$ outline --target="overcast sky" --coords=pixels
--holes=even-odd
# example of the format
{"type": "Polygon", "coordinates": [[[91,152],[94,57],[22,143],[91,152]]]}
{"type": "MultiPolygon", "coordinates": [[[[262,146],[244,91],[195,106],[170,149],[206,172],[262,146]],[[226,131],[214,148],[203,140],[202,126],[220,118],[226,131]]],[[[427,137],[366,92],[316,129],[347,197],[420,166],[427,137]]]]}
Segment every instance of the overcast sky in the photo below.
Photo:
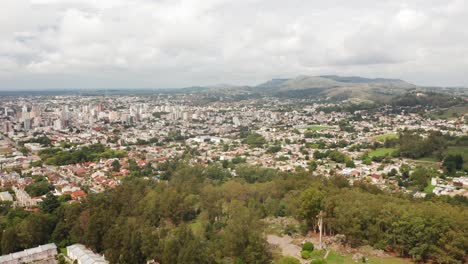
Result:
{"type": "Polygon", "coordinates": [[[399,78],[421,85],[468,86],[468,1],[463,0],[273,0],[0,0],[0,90],[62,88],[165,88],[226,83],[253,85],[272,78],[328,74],[399,78]]]}

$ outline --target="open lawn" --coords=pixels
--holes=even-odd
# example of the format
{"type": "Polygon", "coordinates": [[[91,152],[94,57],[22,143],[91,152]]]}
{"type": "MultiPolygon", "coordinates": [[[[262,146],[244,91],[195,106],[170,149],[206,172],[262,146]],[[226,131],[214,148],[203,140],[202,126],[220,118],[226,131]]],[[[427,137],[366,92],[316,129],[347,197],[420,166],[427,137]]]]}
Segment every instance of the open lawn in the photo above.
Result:
{"type": "MultiPolygon", "coordinates": [[[[447,155],[451,154],[452,155],[462,155],[463,158],[465,162],[464,163],[464,168],[468,170],[468,146],[449,146],[445,152],[444,154],[447,155]]],[[[439,168],[438,164],[439,160],[438,158],[434,156],[429,156],[431,157],[425,157],[413,160],[417,165],[427,167],[435,168],[439,168]]]]}
{"type": "Polygon", "coordinates": [[[447,148],[446,153],[446,154],[457,155],[462,155],[464,162],[463,167],[464,169],[468,169],[468,146],[451,146],[447,148]]]}
{"type": "Polygon", "coordinates": [[[454,119],[461,115],[468,113],[468,106],[455,106],[445,110],[433,113],[431,116],[436,118],[449,119],[454,119]]]}
{"type": "Polygon", "coordinates": [[[376,136],[375,139],[379,141],[384,141],[390,139],[397,139],[399,138],[398,134],[391,133],[389,134],[385,134],[376,136]]]}
{"type": "Polygon", "coordinates": [[[59,250],[61,251],[59,252],[65,256],[67,256],[67,249],[65,248],[60,248],[59,250]]]}
{"type": "Polygon", "coordinates": [[[313,131],[317,131],[324,130],[329,128],[328,126],[318,125],[313,125],[308,127],[307,126],[307,130],[313,131]]]}
{"type": "Polygon", "coordinates": [[[464,159],[468,159],[468,146],[450,146],[449,148],[448,146],[446,153],[449,154],[455,155],[459,154],[463,156],[464,159]]]}
{"type": "MultiPolygon", "coordinates": [[[[328,255],[326,254],[327,250],[321,250],[315,249],[312,253],[310,259],[306,260],[301,258],[301,248],[296,242],[304,239],[294,238],[287,236],[280,236],[270,234],[267,238],[269,243],[278,247],[279,249],[279,255],[295,257],[303,263],[309,263],[313,259],[318,259],[326,257],[326,264],[339,264],[358,263],[362,263],[362,260],[355,262],[353,258],[354,253],[341,253],[335,250],[330,249],[328,255]]],[[[358,251],[362,253],[366,256],[367,263],[376,264],[404,264],[413,263],[408,260],[402,258],[379,254],[370,246],[360,247],[358,251]]]]}
{"type": "Polygon", "coordinates": [[[396,148],[379,148],[373,151],[369,152],[369,157],[383,157],[390,156],[399,150],[396,148]]]}
{"type": "Polygon", "coordinates": [[[439,167],[438,161],[440,161],[435,157],[426,157],[422,158],[413,160],[416,165],[418,166],[422,166],[422,167],[438,169],[439,167]]]}
{"type": "Polygon", "coordinates": [[[432,185],[431,186],[431,182],[432,181],[428,180],[428,185],[424,188],[424,192],[428,194],[434,193],[433,192],[433,191],[436,186],[432,185]]]}
{"type": "MultiPolygon", "coordinates": [[[[384,257],[366,256],[367,260],[366,264],[367,263],[374,264],[402,264],[413,263],[401,258],[395,257],[384,257]]],[[[327,264],[337,264],[358,263],[362,263],[361,261],[359,262],[355,262],[352,257],[354,256],[352,254],[346,255],[341,255],[337,252],[335,251],[331,251],[328,256],[327,260],[327,264]]]]}

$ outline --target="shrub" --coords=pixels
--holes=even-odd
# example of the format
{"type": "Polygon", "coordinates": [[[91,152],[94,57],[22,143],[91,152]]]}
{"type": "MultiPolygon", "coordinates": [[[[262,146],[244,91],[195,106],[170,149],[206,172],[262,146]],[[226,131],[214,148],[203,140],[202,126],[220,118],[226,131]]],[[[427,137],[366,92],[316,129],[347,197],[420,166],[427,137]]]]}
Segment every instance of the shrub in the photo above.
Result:
{"type": "Polygon", "coordinates": [[[303,252],[304,251],[308,251],[312,252],[314,250],[314,246],[313,243],[309,242],[305,242],[302,247],[303,252]]]}
{"type": "Polygon", "coordinates": [[[305,250],[301,251],[301,257],[304,259],[310,259],[312,254],[312,252],[310,251],[305,250]]]}
{"type": "Polygon", "coordinates": [[[315,259],[310,262],[310,264],[324,264],[328,262],[324,259],[322,258],[321,258],[319,259],[315,259]]]}
{"type": "Polygon", "coordinates": [[[292,225],[287,225],[284,229],[283,233],[289,235],[293,235],[291,234],[297,233],[297,229],[296,226],[292,225]]]}
{"type": "Polygon", "coordinates": [[[278,260],[277,264],[300,264],[300,261],[299,260],[295,258],[290,256],[285,256],[287,257],[283,257],[279,260],[278,260]]]}

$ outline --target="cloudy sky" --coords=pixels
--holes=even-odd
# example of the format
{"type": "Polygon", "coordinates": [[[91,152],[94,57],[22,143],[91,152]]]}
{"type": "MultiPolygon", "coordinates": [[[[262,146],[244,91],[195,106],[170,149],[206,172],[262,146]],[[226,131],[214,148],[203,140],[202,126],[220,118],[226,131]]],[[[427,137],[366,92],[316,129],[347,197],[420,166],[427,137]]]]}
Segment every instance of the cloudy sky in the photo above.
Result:
{"type": "Polygon", "coordinates": [[[272,78],[328,74],[399,78],[418,84],[448,86],[468,85],[468,0],[326,0],[76,0],[1,0],[0,17],[0,90],[60,88],[164,88],[226,83],[235,84],[256,84],[272,78]]]}

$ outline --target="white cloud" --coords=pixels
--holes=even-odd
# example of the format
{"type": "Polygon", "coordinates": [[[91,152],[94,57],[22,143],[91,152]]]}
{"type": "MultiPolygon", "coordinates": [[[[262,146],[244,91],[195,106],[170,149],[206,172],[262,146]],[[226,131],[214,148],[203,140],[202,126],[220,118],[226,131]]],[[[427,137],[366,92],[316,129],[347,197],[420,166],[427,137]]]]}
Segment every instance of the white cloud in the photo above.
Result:
{"type": "Polygon", "coordinates": [[[465,75],[468,53],[467,4],[462,0],[425,0],[403,1],[342,0],[318,1],[242,0],[236,1],[214,0],[3,0],[0,15],[0,82],[21,88],[35,88],[39,81],[41,87],[174,87],[220,83],[252,84],[274,77],[290,77],[301,74],[346,74],[402,78],[421,84],[450,85],[468,85],[465,75]]]}

